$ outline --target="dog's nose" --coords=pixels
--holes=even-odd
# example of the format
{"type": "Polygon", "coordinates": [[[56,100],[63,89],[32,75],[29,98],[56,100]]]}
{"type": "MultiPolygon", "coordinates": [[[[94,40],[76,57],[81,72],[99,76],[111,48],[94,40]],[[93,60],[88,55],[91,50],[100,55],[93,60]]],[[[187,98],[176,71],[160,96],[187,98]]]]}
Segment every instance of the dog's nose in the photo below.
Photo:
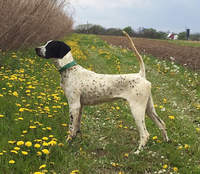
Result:
{"type": "Polygon", "coordinates": [[[39,57],[40,55],[40,48],[35,48],[36,53],[39,57]]]}

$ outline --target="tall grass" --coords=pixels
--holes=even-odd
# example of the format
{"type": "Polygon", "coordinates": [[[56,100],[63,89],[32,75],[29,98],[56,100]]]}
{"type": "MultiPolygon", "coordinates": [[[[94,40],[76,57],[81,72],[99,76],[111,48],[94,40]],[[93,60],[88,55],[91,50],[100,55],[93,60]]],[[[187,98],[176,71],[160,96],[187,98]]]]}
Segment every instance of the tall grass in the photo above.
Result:
{"type": "Polygon", "coordinates": [[[51,39],[56,39],[60,38],[64,36],[71,31],[73,23],[72,17],[66,12],[66,8],[69,4],[69,1],[61,0],[4,0],[0,2],[0,49],[6,50],[15,49],[22,47],[40,43],[41,42],[51,39]]]}

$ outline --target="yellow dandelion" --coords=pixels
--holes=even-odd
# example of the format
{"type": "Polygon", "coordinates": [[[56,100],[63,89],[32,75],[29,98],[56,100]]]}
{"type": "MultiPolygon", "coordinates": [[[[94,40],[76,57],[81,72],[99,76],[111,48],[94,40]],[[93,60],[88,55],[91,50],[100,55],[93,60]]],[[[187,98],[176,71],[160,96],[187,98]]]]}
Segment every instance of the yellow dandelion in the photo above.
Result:
{"type": "Polygon", "coordinates": [[[62,127],[67,127],[67,124],[64,123],[60,125],[64,126],[62,127]]]}
{"type": "Polygon", "coordinates": [[[163,164],[163,169],[169,168],[168,167],[168,165],[166,163],[164,166],[163,164]]]}
{"type": "Polygon", "coordinates": [[[15,150],[12,150],[9,152],[17,154],[19,153],[15,150]]]}
{"type": "Polygon", "coordinates": [[[66,102],[61,103],[65,106],[68,105],[66,102]]]}
{"type": "Polygon", "coordinates": [[[5,116],[1,114],[0,113],[0,118],[3,118],[5,116]]]}
{"type": "Polygon", "coordinates": [[[46,142],[43,142],[42,145],[44,146],[48,146],[50,145],[46,142]]]}
{"type": "Polygon", "coordinates": [[[190,146],[187,144],[185,144],[184,147],[186,149],[188,149],[190,146]]]}
{"type": "Polygon", "coordinates": [[[47,130],[52,130],[52,128],[50,127],[46,127],[47,130]]]}
{"type": "Polygon", "coordinates": [[[48,115],[48,118],[52,118],[54,116],[52,115],[48,115]]]}
{"type": "Polygon", "coordinates": [[[171,115],[167,117],[170,119],[173,120],[175,119],[175,116],[171,115]]]}
{"type": "Polygon", "coordinates": [[[125,152],[124,157],[128,158],[129,154],[127,152],[126,154],[125,152]]]}
{"type": "Polygon", "coordinates": [[[28,141],[25,143],[25,146],[30,147],[32,146],[32,142],[28,141]]]}
{"type": "Polygon", "coordinates": [[[200,128],[196,128],[196,131],[199,132],[200,132],[200,128]]]}
{"type": "Polygon", "coordinates": [[[71,174],[75,174],[79,173],[79,170],[73,170],[73,171],[69,173],[71,174]]]}
{"type": "Polygon", "coordinates": [[[178,147],[179,151],[180,150],[184,147],[181,145],[179,146],[178,147]]]}
{"type": "Polygon", "coordinates": [[[34,174],[45,174],[42,172],[34,172],[34,174]]]}
{"type": "Polygon", "coordinates": [[[26,108],[21,108],[20,107],[19,112],[23,112],[25,109],[26,108]]]}
{"type": "Polygon", "coordinates": [[[115,108],[118,110],[120,110],[120,107],[118,106],[115,108]]]}
{"type": "Polygon", "coordinates": [[[26,134],[27,132],[27,130],[22,131],[23,134],[26,134]]]}
{"type": "Polygon", "coordinates": [[[24,118],[22,117],[18,117],[18,120],[24,120],[24,118]]]}
{"type": "Polygon", "coordinates": [[[35,148],[40,148],[41,146],[41,145],[37,143],[37,144],[34,145],[35,148]]]}
{"type": "Polygon", "coordinates": [[[178,172],[178,168],[177,167],[173,167],[173,171],[176,172],[178,172]]]}
{"type": "Polygon", "coordinates": [[[24,69],[20,69],[19,72],[24,73],[24,69]]]}
{"type": "Polygon", "coordinates": [[[36,126],[29,126],[30,129],[36,129],[36,126]]]}
{"type": "Polygon", "coordinates": [[[24,141],[18,141],[17,144],[17,146],[21,146],[24,145],[24,141]]]}
{"type": "Polygon", "coordinates": [[[14,96],[18,97],[18,94],[15,90],[13,93],[14,96]]]}
{"type": "Polygon", "coordinates": [[[28,153],[29,152],[25,151],[20,152],[24,155],[28,155],[28,153]]]}
{"type": "Polygon", "coordinates": [[[57,142],[53,140],[49,142],[48,141],[48,145],[49,145],[53,146],[57,144],[57,142]]]}
{"type": "Polygon", "coordinates": [[[17,142],[15,141],[9,140],[11,141],[8,141],[9,144],[13,144],[17,142]]]}
{"type": "Polygon", "coordinates": [[[17,58],[17,55],[13,54],[12,57],[13,58],[17,58]]]}
{"type": "Polygon", "coordinates": [[[30,84],[27,88],[31,89],[35,89],[36,88],[31,85],[30,84]]]}
{"type": "Polygon", "coordinates": [[[15,161],[14,160],[10,160],[9,163],[10,164],[15,164],[15,161]]]}
{"type": "Polygon", "coordinates": [[[34,140],[34,142],[42,142],[42,140],[41,139],[38,139],[34,140]]]}
{"type": "Polygon", "coordinates": [[[43,137],[42,140],[47,141],[48,139],[48,137],[43,137]]]}
{"type": "Polygon", "coordinates": [[[21,104],[18,104],[17,102],[16,106],[21,107],[21,104]]]}
{"type": "Polygon", "coordinates": [[[39,150],[37,153],[37,156],[41,156],[42,154],[39,150]]]}
{"type": "Polygon", "coordinates": [[[59,147],[63,147],[65,145],[63,143],[59,143],[58,145],[59,147]]]}
{"type": "Polygon", "coordinates": [[[167,103],[167,99],[165,97],[163,100],[163,103],[167,103]]]}
{"type": "Polygon", "coordinates": [[[154,140],[157,140],[158,138],[159,137],[155,136],[151,138],[154,140]]]}
{"type": "Polygon", "coordinates": [[[111,165],[114,167],[116,167],[120,165],[117,163],[112,162],[111,165]]]}
{"type": "Polygon", "coordinates": [[[44,164],[40,166],[39,169],[41,169],[46,168],[46,164],[44,164]]]}
{"type": "Polygon", "coordinates": [[[165,107],[161,105],[160,104],[159,108],[162,109],[165,107]]]}
{"type": "Polygon", "coordinates": [[[48,149],[43,149],[42,152],[47,155],[50,153],[48,149]]]}
{"type": "Polygon", "coordinates": [[[21,149],[18,147],[14,147],[14,150],[19,151],[21,149]]]}

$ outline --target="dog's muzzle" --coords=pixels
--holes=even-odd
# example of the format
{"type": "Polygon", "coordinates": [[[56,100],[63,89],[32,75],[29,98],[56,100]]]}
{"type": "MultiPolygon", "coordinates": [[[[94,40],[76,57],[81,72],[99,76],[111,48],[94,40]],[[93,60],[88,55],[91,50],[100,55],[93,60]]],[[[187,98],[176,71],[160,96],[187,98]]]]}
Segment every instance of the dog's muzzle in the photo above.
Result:
{"type": "Polygon", "coordinates": [[[39,48],[35,48],[36,53],[39,57],[43,57],[43,55],[41,53],[41,49],[39,48]]]}

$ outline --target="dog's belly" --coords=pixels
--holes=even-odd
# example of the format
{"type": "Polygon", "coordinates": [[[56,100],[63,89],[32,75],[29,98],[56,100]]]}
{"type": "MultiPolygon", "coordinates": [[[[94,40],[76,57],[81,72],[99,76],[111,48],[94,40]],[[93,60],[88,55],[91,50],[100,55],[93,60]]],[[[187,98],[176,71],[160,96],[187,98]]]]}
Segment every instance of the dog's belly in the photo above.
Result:
{"type": "Polygon", "coordinates": [[[114,96],[112,91],[102,91],[102,93],[95,91],[97,92],[92,92],[92,91],[90,92],[83,92],[81,96],[81,104],[86,105],[93,105],[100,104],[106,102],[110,102],[120,98],[121,97],[115,96],[114,96]]]}
{"type": "Polygon", "coordinates": [[[118,98],[104,98],[106,97],[102,98],[95,97],[91,98],[83,98],[85,97],[81,98],[81,104],[86,105],[95,105],[107,102],[111,102],[117,99],[120,99],[118,98]]]}

